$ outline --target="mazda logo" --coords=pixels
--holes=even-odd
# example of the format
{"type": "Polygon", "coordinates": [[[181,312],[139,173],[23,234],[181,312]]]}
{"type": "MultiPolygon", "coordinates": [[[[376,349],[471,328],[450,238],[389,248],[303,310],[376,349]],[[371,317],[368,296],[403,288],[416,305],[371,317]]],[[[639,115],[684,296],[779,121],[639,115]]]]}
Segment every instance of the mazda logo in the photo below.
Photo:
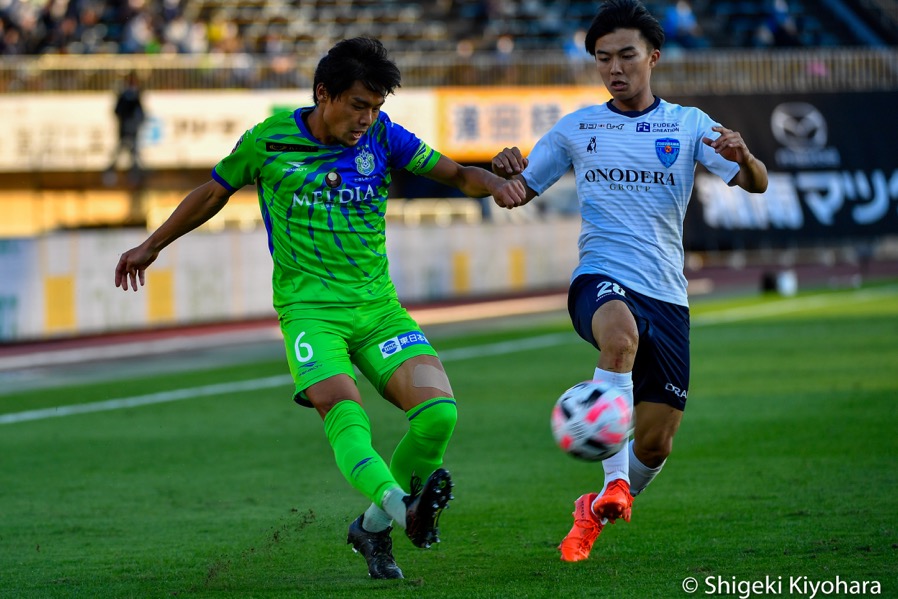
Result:
{"type": "Polygon", "coordinates": [[[776,140],[784,146],[794,151],[800,151],[819,150],[825,147],[827,140],[827,125],[822,113],[809,103],[797,102],[779,104],[771,113],[771,130],[776,140]]]}

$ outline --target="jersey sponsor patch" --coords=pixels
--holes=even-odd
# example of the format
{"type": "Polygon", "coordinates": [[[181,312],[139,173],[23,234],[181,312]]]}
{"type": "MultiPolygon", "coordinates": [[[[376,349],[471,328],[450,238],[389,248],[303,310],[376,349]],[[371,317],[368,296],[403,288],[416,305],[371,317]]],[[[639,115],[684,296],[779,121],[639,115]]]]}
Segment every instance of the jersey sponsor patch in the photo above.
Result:
{"type": "MultiPolygon", "coordinates": [[[[586,123],[582,122],[578,124],[580,130],[594,130],[598,129],[611,130],[616,130],[620,131],[624,129],[625,125],[624,123],[586,123]]],[[[637,128],[640,124],[644,123],[638,123],[637,128]]]]}
{"type": "Polygon", "coordinates": [[[325,182],[329,187],[334,188],[339,187],[342,183],[342,178],[338,172],[334,170],[327,173],[325,177],[325,182]]]}
{"type": "Polygon", "coordinates": [[[383,358],[387,358],[408,347],[415,345],[430,345],[429,342],[423,334],[417,331],[410,331],[387,340],[379,344],[379,348],[383,358]]]}
{"type": "Polygon", "coordinates": [[[266,151],[271,152],[316,152],[321,151],[319,147],[311,145],[281,143],[268,141],[270,142],[266,142],[266,151]]]}
{"type": "Polygon", "coordinates": [[[674,133],[678,133],[680,129],[680,122],[657,122],[651,123],[642,121],[644,122],[637,122],[636,127],[636,133],[647,133],[651,132],[658,133],[665,133],[669,134],[674,133]]]}

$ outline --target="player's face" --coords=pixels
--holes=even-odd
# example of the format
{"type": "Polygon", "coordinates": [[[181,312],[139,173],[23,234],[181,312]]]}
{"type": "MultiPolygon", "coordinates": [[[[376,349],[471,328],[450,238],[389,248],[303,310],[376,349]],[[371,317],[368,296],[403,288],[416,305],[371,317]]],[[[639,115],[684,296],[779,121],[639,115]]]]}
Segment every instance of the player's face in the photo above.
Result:
{"type": "Polygon", "coordinates": [[[385,99],[381,94],[369,90],[361,81],[357,81],[348,90],[334,98],[329,97],[322,84],[316,91],[319,101],[317,109],[321,111],[320,130],[312,132],[325,144],[341,144],[347,146],[354,146],[377,118],[385,99]]]}
{"type": "Polygon", "coordinates": [[[599,73],[604,84],[612,96],[615,106],[619,109],[628,111],[648,108],[654,100],[650,86],[651,71],[660,56],[660,51],[652,48],[638,29],[618,29],[601,37],[595,43],[595,58],[599,73]]]}

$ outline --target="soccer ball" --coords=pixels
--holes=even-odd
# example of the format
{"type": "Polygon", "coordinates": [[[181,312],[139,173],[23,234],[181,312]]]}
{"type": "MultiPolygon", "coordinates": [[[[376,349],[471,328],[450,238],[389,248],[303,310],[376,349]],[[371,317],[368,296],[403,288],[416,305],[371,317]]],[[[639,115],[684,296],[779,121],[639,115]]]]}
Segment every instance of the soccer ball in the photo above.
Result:
{"type": "Polygon", "coordinates": [[[589,461],[597,461],[605,459],[615,454],[625,446],[633,429],[633,414],[629,403],[621,391],[606,381],[592,380],[578,383],[563,393],[556,402],[552,412],[551,425],[555,441],[562,450],[574,457],[589,461]]]}

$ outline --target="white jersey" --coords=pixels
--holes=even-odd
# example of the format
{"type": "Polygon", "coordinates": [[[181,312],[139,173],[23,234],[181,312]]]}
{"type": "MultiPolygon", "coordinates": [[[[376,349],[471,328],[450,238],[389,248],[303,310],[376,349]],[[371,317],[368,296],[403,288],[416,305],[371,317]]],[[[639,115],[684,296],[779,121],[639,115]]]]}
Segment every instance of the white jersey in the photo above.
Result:
{"type": "Polygon", "coordinates": [[[571,279],[583,274],[604,274],[647,296],[679,305],[688,305],[684,268],[683,222],[693,187],[695,166],[697,161],[728,183],[739,170],[739,165],[723,158],[701,141],[703,137],[715,138],[720,135],[710,129],[717,124],[701,110],[669,103],[657,98],[646,111],[624,113],[606,104],[587,107],[561,118],[551,130],[537,142],[529,156],[529,164],[523,173],[528,186],[540,195],[573,166],[582,219],[579,241],[579,262],[571,279]]]}

